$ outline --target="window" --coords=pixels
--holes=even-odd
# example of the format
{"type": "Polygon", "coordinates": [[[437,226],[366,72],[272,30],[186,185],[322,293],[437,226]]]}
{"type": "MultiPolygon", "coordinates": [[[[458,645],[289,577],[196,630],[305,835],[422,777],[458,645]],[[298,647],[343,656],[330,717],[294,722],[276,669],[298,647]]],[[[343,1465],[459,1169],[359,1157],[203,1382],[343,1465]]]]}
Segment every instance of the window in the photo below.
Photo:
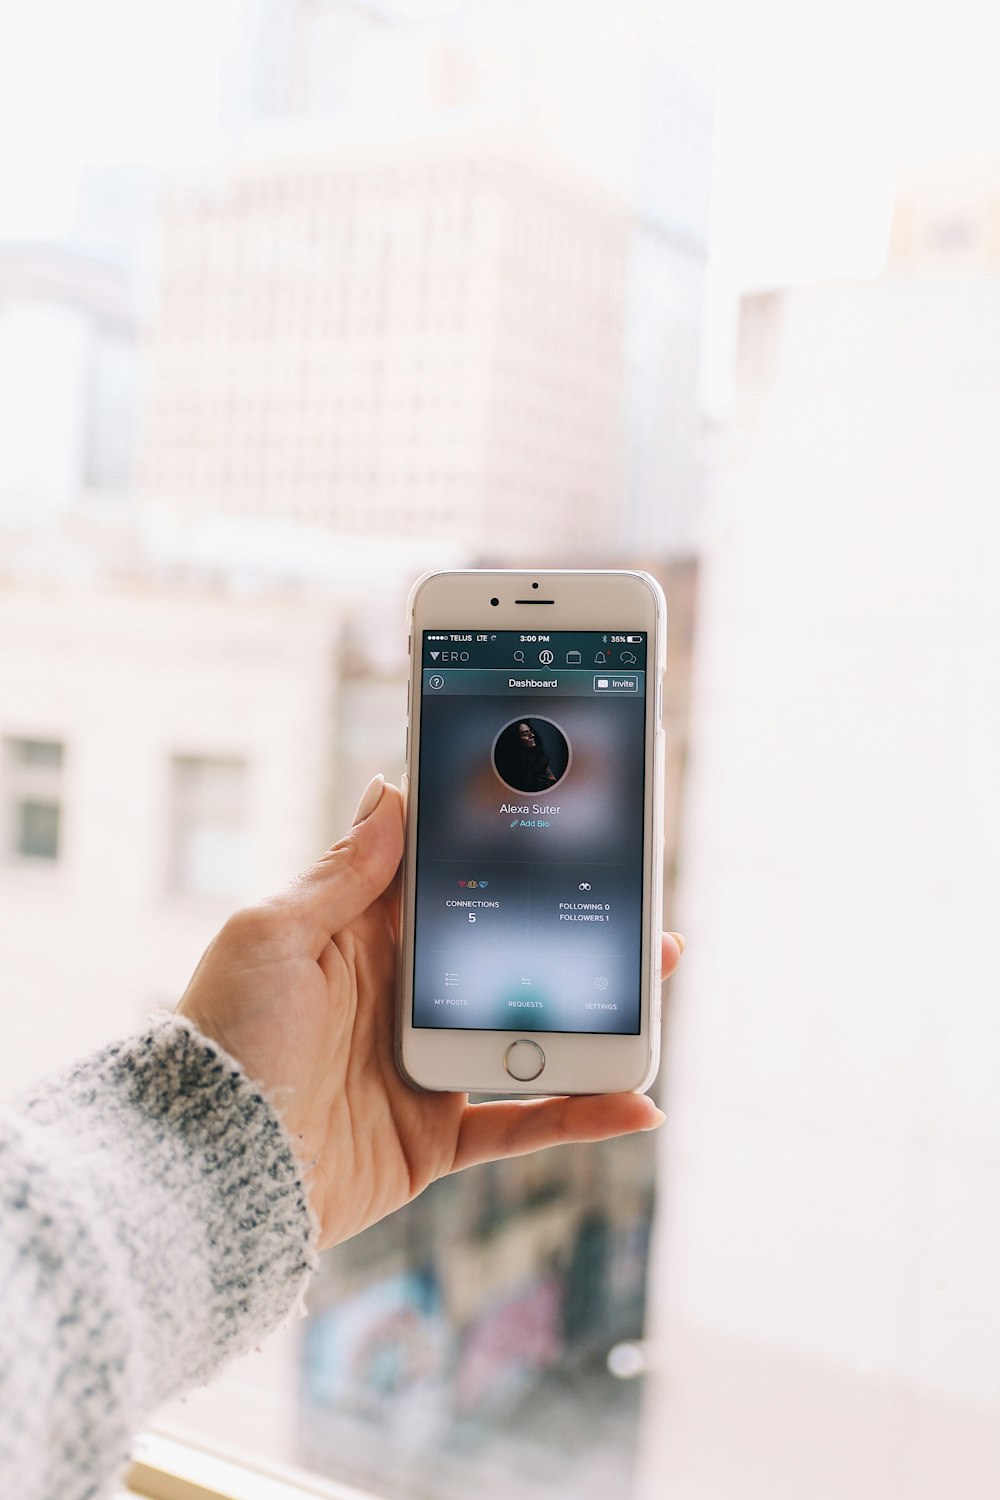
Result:
{"type": "Polygon", "coordinates": [[[64,747],[61,741],[28,738],[7,738],[4,747],[4,777],[6,785],[7,833],[7,856],[16,861],[43,861],[53,863],[59,859],[62,815],[62,777],[64,747]]]}
{"type": "Polygon", "coordinates": [[[930,225],[927,236],[929,245],[937,251],[950,252],[966,249],[975,239],[975,226],[970,220],[957,217],[950,217],[936,221],[930,225]]]}
{"type": "Polygon", "coordinates": [[[685,43],[663,19],[669,0],[476,0],[176,5],[115,6],[21,5],[0,97],[19,146],[0,162],[0,980],[16,1004],[0,1052],[0,1092],[90,1029],[107,1036],[146,999],[174,1003],[211,933],[240,901],[275,888],[342,831],[371,772],[397,770],[405,738],[403,598],[427,567],[646,566],[664,573],[670,616],[666,739],[668,864],[689,949],[665,1009],[664,1133],[461,1174],[324,1258],[303,1319],[167,1414],[202,1445],[305,1466],[391,1500],[925,1499],[995,1495],[1000,1456],[1000,1025],[992,928],[1000,898],[1000,757],[997,478],[1000,354],[1000,108],[989,7],[860,7],[806,47],[765,8],[685,5],[685,43]],[[121,480],[121,504],[87,493],[96,472],[121,480]],[[960,67],[940,67],[950,37],[963,48],[960,67]]]}
{"type": "Polygon", "coordinates": [[[242,759],[177,755],[171,762],[169,889],[176,894],[199,897],[231,897],[241,895],[247,883],[248,831],[246,820],[246,765],[242,759]]]}

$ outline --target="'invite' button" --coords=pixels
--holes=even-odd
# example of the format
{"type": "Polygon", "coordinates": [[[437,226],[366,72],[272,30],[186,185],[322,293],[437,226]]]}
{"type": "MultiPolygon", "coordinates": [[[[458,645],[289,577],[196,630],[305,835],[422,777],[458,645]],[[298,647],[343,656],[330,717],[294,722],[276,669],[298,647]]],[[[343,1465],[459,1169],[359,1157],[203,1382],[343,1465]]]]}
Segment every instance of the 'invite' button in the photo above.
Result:
{"type": "Polygon", "coordinates": [[[622,674],[620,675],[603,675],[594,677],[594,690],[599,692],[612,693],[637,692],[639,684],[639,674],[622,674]]]}

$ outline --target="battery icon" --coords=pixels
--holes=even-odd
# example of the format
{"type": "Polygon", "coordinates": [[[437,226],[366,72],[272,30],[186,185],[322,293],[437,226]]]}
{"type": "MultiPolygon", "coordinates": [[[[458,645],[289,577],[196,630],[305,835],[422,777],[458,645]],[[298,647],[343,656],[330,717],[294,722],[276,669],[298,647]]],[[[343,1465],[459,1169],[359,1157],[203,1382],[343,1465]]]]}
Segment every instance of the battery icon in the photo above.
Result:
{"type": "Polygon", "coordinates": [[[642,643],[642,635],[627,635],[625,640],[629,643],[642,643]]]}

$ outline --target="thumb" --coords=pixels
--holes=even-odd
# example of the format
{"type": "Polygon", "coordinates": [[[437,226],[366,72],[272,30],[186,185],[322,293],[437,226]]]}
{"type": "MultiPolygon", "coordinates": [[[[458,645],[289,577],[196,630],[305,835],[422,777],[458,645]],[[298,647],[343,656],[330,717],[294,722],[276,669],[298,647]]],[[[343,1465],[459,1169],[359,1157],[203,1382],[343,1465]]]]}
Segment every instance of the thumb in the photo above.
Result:
{"type": "Polygon", "coordinates": [[[403,844],[402,801],[398,788],[375,777],[362,796],[357,813],[360,819],[346,836],[336,842],[295,882],[288,896],[312,928],[317,955],[333,935],[363,913],[387,889],[400,863],[403,844]]]}

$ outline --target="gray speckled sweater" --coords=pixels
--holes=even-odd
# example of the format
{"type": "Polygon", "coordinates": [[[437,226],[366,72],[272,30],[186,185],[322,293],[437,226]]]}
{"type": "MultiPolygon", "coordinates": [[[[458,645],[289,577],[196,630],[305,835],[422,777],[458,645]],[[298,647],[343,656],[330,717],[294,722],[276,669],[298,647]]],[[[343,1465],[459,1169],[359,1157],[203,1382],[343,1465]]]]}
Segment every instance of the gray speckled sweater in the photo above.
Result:
{"type": "Polygon", "coordinates": [[[270,1104],[228,1056],[181,1019],[170,1016],[40,1085],[18,1109],[0,1113],[0,1493],[21,1500],[76,1500],[105,1493],[125,1464],[130,1435],[155,1406],[181,1389],[204,1381],[226,1361],[251,1347],[298,1304],[316,1259],[314,1227],[289,1138],[270,1104]]]}

